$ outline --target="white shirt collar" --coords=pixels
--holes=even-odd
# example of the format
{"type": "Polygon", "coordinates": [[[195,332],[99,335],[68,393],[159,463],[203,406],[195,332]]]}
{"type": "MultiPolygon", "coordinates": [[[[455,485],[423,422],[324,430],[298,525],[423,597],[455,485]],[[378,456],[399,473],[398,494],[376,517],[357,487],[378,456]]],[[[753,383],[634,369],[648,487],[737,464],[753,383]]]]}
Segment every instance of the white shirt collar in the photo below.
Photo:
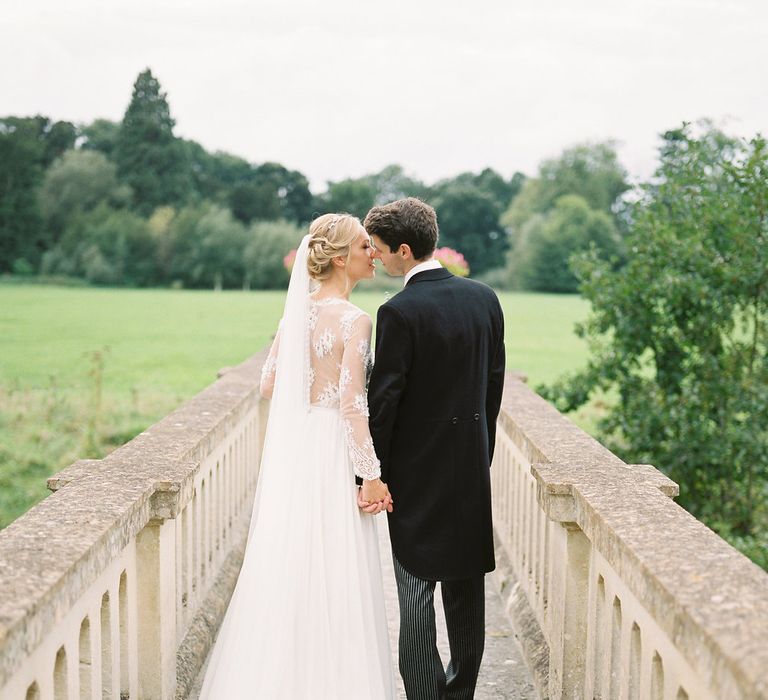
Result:
{"type": "Polygon", "coordinates": [[[440,262],[434,259],[429,259],[429,260],[422,262],[411,268],[404,278],[404,287],[408,282],[415,274],[425,271],[435,269],[440,269],[442,266],[440,262]]]}

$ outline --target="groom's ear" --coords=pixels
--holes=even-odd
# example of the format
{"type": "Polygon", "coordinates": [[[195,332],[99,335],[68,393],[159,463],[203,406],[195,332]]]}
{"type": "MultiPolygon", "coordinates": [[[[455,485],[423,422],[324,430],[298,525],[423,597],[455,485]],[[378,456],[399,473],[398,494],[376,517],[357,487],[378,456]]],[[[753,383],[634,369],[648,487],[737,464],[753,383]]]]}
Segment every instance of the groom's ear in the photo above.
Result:
{"type": "Polygon", "coordinates": [[[399,247],[397,253],[405,260],[413,257],[411,248],[408,244],[402,243],[399,247]]]}

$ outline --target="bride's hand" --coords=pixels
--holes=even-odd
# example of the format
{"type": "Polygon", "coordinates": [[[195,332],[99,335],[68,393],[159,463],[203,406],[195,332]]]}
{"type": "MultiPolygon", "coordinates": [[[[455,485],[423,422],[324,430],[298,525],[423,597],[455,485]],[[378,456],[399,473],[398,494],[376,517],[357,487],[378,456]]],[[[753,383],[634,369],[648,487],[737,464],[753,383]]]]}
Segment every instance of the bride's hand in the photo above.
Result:
{"type": "Polygon", "coordinates": [[[357,500],[357,504],[360,509],[364,512],[368,514],[377,514],[382,511],[379,503],[374,503],[372,504],[368,502],[363,500],[362,493],[362,489],[358,488],[357,500]]]}
{"type": "Polygon", "coordinates": [[[393,500],[386,484],[379,479],[363,481],[363,485],[358,492],[358,505],[364,512],[372,514],[377,514],[385,509],[389,512],[393,512],[393,500]]]}

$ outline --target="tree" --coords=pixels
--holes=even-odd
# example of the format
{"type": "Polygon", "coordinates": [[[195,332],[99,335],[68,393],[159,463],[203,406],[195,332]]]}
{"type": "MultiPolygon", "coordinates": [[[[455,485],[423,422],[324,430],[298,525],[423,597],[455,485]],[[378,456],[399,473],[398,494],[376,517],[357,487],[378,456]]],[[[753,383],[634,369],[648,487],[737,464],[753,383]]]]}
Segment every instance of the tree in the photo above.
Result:
{"type": "Polygon", "coordinates": [[[281,217],[281,204],[278,194],[277,188],[267,183],[244,182],[233,187],[229,194],[228,204],[235,218],[242,222],[247,224],[254,220],[272,221],[281,217]]]}
{"type": "Polygon", "coordinates": [[[36,268],[43,252],[49,244],[42,222],[37,194],[46,167],[63,152],[74,145],[76,134],[74,126],[68,122],[52,122],[47,117],[37,116],[32,118],[6,117],[0,119],[0,272],[9,271],[15,268],[36,268]]]}
{"type": "Polygon", "coordinates": [[[619,255],[621,244],[612,218],[604,212],[592,209],[582,197],[575,195],[567,195],[560,198],[548,215],[534,217],[531,221],[537,222],[529,230],[526,245],[520,247],[525,256],[517,262],[523,288],[532,290],[565,293],[575,293],[578,289],[578,280],[570,265],[573,256],[594,248],[598,256],[608,260],[619,255]]]}
{"type": "Polygon", "coordinates": [[[157,208],[147,222],[149,230],[154,241],[155,257],[159,278],[164,282],[171,281],[171,270],[173,259],[175,242],[173,237],[172,226],[177,214],[176,210],[171,207],[167,206],[157,208]]]}
{"type": "Polygon", "coordinates": [[[514,199],[502,218],[502,223],[512,229],[518,229],[532,214],[548,212],[563,195],[574,194],[583,198],[592,209],[612,214],[621,195],[629,188],[626,171],[618,160],[614,142],[578,145],[566,150],[557,158],[545,161],[539,167],[538,177],[527,180],[523,186],[519,196],[514,199]]]}
{"type": "Polygon", "coordinates": [[[99,151],[83,151],[69,150],[54,162],[46,172],[40,191],[41,208],[45,223],[55,243],[75,214],[90,211],[103,201],[114,206],[123,206],[129,202],[131,194],[129,187],[118,184],[115,166],[99,151]]]}
{"type": "Polygon", "coordinates": [[[614,142],[578,145],[565,151],[559,158],[546,161],[540,166],[539,175],[544,184],[544,201],[552,204],[563,194],[576,194],[584,198],[592,209],[610,212],[617,200],[628,188],[627,173],[618,160],[614,142]]]}
{"type": "Polygon", "coordinates": [[[121,180],[132,187],[136,211],[147,216],[157,207],[168,204],[178,206],[189,200],[193,190],[193,186],[187,153],[183,143],[172,134],[174,125],[165,93],[161,91],[159,83],[148,68],[139,75],[134,85],[132,98],[124,117],[115,148],[115,159],[121,180]]]}
{"type": "Polygon", "coordinates": [[[280,164],[266,162],[254,168],[254,182],[274,187],[279,202],[281,218],[301,224],[306,224],[311,220],[313,211],[313,198],[307,178],[301,172],[289,170],[280,164]]]}
{"type": "Polygon", "coordinates": [[[470,172],[462,173],[451,180],[444,181],[436,186],[436,191],[438,195],[441,188],[452,183],[458,185],[474,187],[492,198],[502,212],[506,210],[514,198],[520,191],[525,180],[525,176],[518,172],[507,182],[501,175],[491,168],[486,168],[477,175],[470,172]]]}
{"type": "Polygon", "coordinates": [[[440,235],[440,244],[452,247],[463,254],[469,265],[471,274],[475,275],[503,264],[505,254],[508,244],[506,235],[499,225],[500,210],[492,197],[473,186],[452,183],[442,188],[441,192],[431,202],[437,211],[440,235]]]}
{"type": "Polygon", "coordinates": [[[549,197],[544,194],[545,185],[540,178],[528,178],[523,182],[518,194],[500,218],[500,222],[510,233],[512,248],[515,249],[523,227],[532,216],[545,214],[553,203],[549,201],[549,197]]]}
{"type": "Polygon", "coordinates": [[[408,197],[427,198],[428,188],[420,181],[405,174],[404,169],[399,165],[393,164],[385,167],[380,172],[364,177],[375,191],[375,204],[380,205],[408,197]]]}
{"type": "Polygon", "coordinates": [[[349,179],[328,183],[328,188],[325,194],[320,197],[319,206],[324,212],[338,212],[349,213],[363,220],[368,211],[373,207],[376,202],[377,194],[376,189],[368,177],[357,179],[349,179]]]}
{"type": "Polygon", "coordinates": [[[243,255],[249,237],[243,225],[233,218],[229,210],[206,202],[192,207],[187,207],[180,211],[170,224],[168,235],[172,238],[170,257],[170,271],[173,278],[184,282],[187,287],[230,288],[243,287],[246,282],[243,255]]]}
{"type": "Polygon", "coordinates": [[[233,187],[230,192],[229,203],[235,217],[246,224],[254,220],[275,220],[280,218],[302,224],[312,219],[313,199],[307,178],[298,171],[290,171],[280,164],[267,162],[252,168],[247,179],[233,187]]]}
{"type": "MultiPolygon", "coordinates": [[[[579,238],[592,240],[602,257],[621,256],[623,248],[618,242],[625,230],[625,218],[621,197],[628,188],[626,172],[619,162],[612,142],[593,144],[582,144],[566,150],[558,158],[545,161],[540,165],[538,176],[524,181],[519,192],[501,217],[501,222],[508,233],[510,246],[507,261],[510,286],[539,289],[576,290],[576,280],[568,269],[570,254],[583,247],[575,242],[575,230],[563,221],[566,212],[551,215],[565,195],[577,196],[589,210],[594,212],[589,225],[593,230],[591,234],[583,233],[579,238]],[[527,265],[536,263],[537,270],[526,269],[527,265]],[[558,227],[562,230],[564,236],[557,236],[558,227]],[[536,250],[527,250],[530,245],[538,246],[536,250]],[[609,223],[600,213],[610,218],[609,223]],[[566,257],[555,259],[558,254],[566,257]],[[607,248],[600,250],[604,242],[607,248]]],[[[569,208],[570,215],[576,215],[576,209],[569,208]]],[[[582,230],[587,221],[582,220],[582,230]]]]}
{"type": "Polygon", "coordinates": [[[429,189],[422,182],[405,174],[401,166],[393,164],[384,167],[381,171],[358,178],[351,178],[335,182],[329,182],[327,191],[319,197],[314,208],[323,212],[346,212],[356,216],[362,220],[371,207],[411,196],[426,200],[429,194],[429,189]]]}
{"type": "Polygon", "coordinates": [[[134,286],[145,286],[156,284],[159,279],[156,257],[155,240],[146,221],[131,211],[114,209],[103,201],[89,212],[78,211],[72,218],[59,242],[44,255],[42,269],[46,273],[80,276],[95,284],[134,286]]]}
{"type": "Polygon", "coordinates": [[[289,276],[284,264],[285,255],[297,247],[303,235],[303,230],[291,222],[276,221],[274,222],[259,222],[250,227],[248,234],[250,239],[244,251],[244,263],[249,287],[257,289],[272,289],[287,288],[289,276]]]}
{"type": "Polygon", "coordinates": [[[583,293],[593,306],[591,316],[578,332],[591,343],[592,356],[585,370],[545,390],[563,411],[582,405],[596,389],[614,389],[619,398],[601,428],[605,440],[629,462],[652,462],[681,484],[680,503],[768,568],[768,551],[755,540],[768,524],[768,178],[768,146],[760,136],[748,142],[732,139],[707,125],[701,135],[688,124],[664,134],[660,166],[633,213],[634,224],[626,242],[631,252],[626,266],[615,270],[591,252],[577,265],[583,293]]]}
{"type": "Polygon", "coordinates": [[[45,118],[46,125],[42,129],[41,137],[44,145],[43,162],[44,166],[46,167],[65,152],[75,146],[77,135],[76,127],[72,123],[65,121],[58,121],[51,123],[45,118]]]}
{"type": "Polygon", "coordinates": [[[226,206],[231,189],[238,184],[249,181],[252,177],[252,166],[247,160],[224,152],[209,153],[197,142],[190,140],[182,140],[192,179],[192,186],[199,199],[212,201],[226,206]]]}
{"type": "Polygon", "coordinates": [[[110,159],[114,157],[115,151],[121,128],[121,124],[105,119],[95,119],[92,123],[81,128],[81,134],[84,139],[81,145],[83,150],[100,152],[110,159]]]}

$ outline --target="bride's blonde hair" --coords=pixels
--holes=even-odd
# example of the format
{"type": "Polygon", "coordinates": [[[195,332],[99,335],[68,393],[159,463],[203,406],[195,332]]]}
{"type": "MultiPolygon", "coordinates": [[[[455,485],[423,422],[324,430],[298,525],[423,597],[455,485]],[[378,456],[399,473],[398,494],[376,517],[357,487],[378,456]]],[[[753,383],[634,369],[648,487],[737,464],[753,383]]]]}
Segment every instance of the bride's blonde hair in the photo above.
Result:
{"type": "Polygon", "coordinates": [[[348,262],[352,245],[359,235],[361,224],[358,218],[348,214],[337,214],[330,213],[321,216],[313,220],[309,228],[309,236],[307,265],[309,276],[316,281],[322,281],[329,278],[332,273],[332,260],[336,257],[343,257],[348,262]]]}

